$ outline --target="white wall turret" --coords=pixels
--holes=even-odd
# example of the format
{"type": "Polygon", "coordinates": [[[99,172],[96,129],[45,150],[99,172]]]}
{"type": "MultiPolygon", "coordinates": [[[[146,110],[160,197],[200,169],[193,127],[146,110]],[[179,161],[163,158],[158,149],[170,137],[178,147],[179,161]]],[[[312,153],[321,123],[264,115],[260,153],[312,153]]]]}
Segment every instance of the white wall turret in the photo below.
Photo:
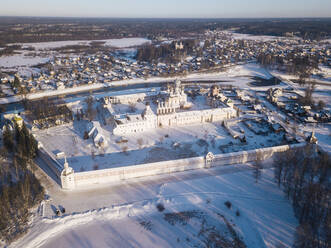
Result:
{"type": "Polygon", "coordinates": [[[73,168],[69,167],[69,165],[65,156],[64,168],[61,173],[61,184],[63,189],[74,189],[75,187],[74,172],[73,168]]]}

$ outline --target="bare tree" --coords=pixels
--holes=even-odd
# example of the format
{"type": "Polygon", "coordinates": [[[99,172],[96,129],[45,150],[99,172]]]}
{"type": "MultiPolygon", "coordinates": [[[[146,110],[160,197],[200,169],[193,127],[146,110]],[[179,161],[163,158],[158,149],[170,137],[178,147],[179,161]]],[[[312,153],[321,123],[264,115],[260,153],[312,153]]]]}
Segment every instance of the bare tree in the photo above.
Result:
{"type": "Polygon", "coordinates": [[[87,97],[89,98],[85,98],[87,99],[85,100],[87,104],[87,118],[90,120],[88,121],[92,121],[95,117],[96,115],[96,111],[94,107],[93,108],[94,101],[93,97],[87,97]]]}
{"type": "Polygon", "coordinates": [[[142,148],[143,143],[143,139],[141,138],[140,137],[137,141],[138,144],[140,149],[142,148]]]}
{"type": "Polygon", "coordinates": [[[330,242],[329,233],[331,221],[329,207],[330,195],[328,175],[330,174],[331,160],[328,154],[321,151],[316,151],[312,145],[303,148],[285,152],[279,155],[274,158],[275,174],[276,179],[279,185],[282,184],[285,193],[292,203],[300,224],[301,225],[297,228],[295,242],[293,247],[303,248],[314,247],[325,248],[329,247],[330,242]]]}

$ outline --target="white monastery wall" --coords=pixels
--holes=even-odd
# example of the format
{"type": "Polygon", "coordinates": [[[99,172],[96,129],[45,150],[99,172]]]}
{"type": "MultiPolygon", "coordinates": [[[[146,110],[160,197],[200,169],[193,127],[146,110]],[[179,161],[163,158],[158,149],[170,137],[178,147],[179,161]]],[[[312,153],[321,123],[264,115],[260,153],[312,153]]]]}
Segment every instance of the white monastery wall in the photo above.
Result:
{"type": "Polygon", "coordinates": [[[62,169],[63,171],[63,166],[59,163],[52,153],[48,152],[45,148],[41,146],[39,149],[38,153],[39,155],[42,159],[47,165],[55,174],[59,179],[61,175],[61,173],[62,169]]]}
{"type": "Polygon", "coordinates": [[[128,166],[109,169],[100,170],[83,172],[79,172],[74,175],[76,187],[95,184],[115,182],[118,181],[134,178],[157,175],[196,169],[204,167],[204,157],[195,157],[197,158],[192,158],[177,160],[167,161],[145,164],[128,166]]]}
{"type": "Polygon", "coordinates": [[[305,146],[306,142],[293,145],[286,145],[260,149],[216,155],[212,155],[212,159],[209,161],[204,157],[199,157],[184,159],[136,165],[100,170],[81,172],[76,172],[73,174],[74,178],[74,186],[65,189],[72,189],[92,185],[116,182],[123,180],[148,176],[178,172],[196,169],[233,164],[238,164],[255,161],[257,157],[257,154],[261,154],[263,160],[269,158],[276,152],[282,152],[291,149],[299,148],[305,146]]]}

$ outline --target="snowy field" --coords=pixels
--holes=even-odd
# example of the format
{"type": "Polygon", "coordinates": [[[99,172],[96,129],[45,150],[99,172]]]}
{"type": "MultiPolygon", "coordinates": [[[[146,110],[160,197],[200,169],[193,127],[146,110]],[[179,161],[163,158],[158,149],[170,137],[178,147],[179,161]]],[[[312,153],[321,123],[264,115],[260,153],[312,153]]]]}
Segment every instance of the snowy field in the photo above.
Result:
{"type": "Polygon", "coordinates": [[[5,68],[20,67],[33,66],[38,64],[47,62],[50,58],[51,57],[44,57],[36,56],[34,57],[26,55],[26,53],[22,52],[24,53],[7,56],[1,56],[0,59],[0,68],[5,68]]]}
{"type": "Polygon", "coordinates": [[[230,34],[232,35],[233,39],[244,40],[251,40],[267,42],[267,41],[280,40],[285,40],[283,39],[290,40],[297,40],[302,38],[296,37],[287,37],[277,36],[259,35],[254,35],[241,33],[237,33],[232,31],[224,31],[225,33],[230,34]]]}
{"type": "Polygon", "coordinates": [[[55,193],[51,201],[45,204],[45,212],[36,214],[31,228],[23,238],[14,243],[9,247],[45,247],[50,248],[57,247],[206,247],[206,242],[210,242],[219,236],[229,240],[233,239],[232,229],[249,248],[261,248],[292,247],[295,228],[298,224],[294,216],[292,207],[274,181],[272,168],[263,170],[262,177],[256,184],[251,172],[246,165],[246,171],[238,172],[245,165],[209,170],[201,170],[193,172],[179,173],[176,178],[172,176],[162,176],[152,177],[146,181],[136,180],[96,191],[92,189],[84,192],[72,192],[68,195],[55,193]],[[67,214],[56,218],[50,207],[58,204],[63,205],[68,210],[67,214]],[[156,209],[159,202],[166,208],[161,212],[156,209]],[[225,205],[226,200],[232,203],[230,210],[225,205]],[[79,211],[83,207],[89,205],[89,210],[79,211]],[[239,216],[235,215],[238,210],[239,216]]]}
{"type": "Polygon", "coordinates": [[[136,46],[140,46],[147,43],[151,43],[151,41],[145,38],[141,38],[137,37],[135,38],[126,38],[116,39],[94,40],[88,40],[66,41],[59,41],[49,42],[27,43],[18,43],[18,44],[23,46],[23,48],[32,47],[36,49],[37,50],[50,50],[61,47],[70,45],[88,45],[96,41],[105,42],[105,45],[108,46],[116,48],[124,48],[136,46]]]}

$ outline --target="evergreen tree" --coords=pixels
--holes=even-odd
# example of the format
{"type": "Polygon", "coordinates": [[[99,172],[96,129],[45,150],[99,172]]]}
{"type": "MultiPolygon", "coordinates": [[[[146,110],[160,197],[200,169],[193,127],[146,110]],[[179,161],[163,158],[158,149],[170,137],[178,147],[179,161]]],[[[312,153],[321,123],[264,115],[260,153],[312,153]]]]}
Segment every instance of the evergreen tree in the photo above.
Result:
{"type": "Polygon", "coordinates": [[[8,126],[5,126],[3,133],[3,135],[4,145],[9,152],[12,152],[14,147],[14,141],[12,133],[8,126]]]}

